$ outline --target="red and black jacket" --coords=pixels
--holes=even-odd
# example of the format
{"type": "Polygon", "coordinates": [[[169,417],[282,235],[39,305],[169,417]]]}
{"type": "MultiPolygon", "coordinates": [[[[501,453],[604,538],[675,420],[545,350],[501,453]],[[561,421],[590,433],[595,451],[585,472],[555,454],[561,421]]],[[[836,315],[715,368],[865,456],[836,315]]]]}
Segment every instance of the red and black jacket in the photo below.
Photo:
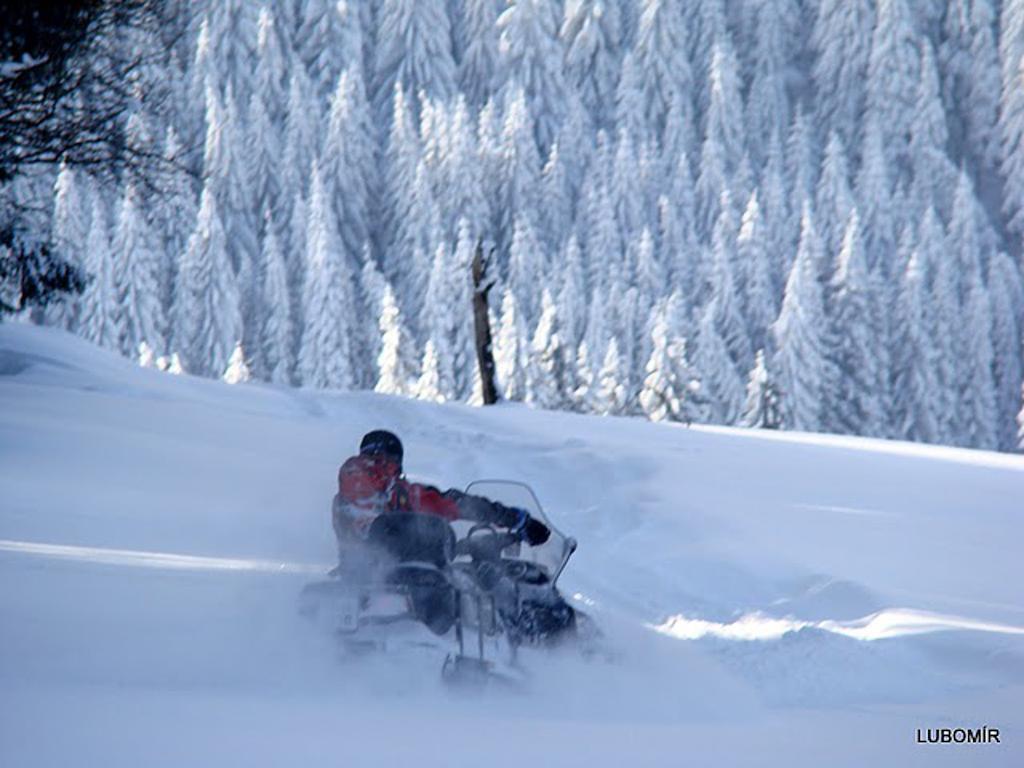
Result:
{"type": "Polygon", "coordinates": [[[497,503],[453,489],[444,492],[433,486],[410,482],[402,476],[400,465],[385,456],[358,455],[348,458],[338,471],[338,494],[334,508],[334,524],[337,535],[356,533],[362,537],[377,514],[400,512],[435,515],[447,520],[470,519],[506,527],[515,525],[519,517],[518,511],[497,503]]]}

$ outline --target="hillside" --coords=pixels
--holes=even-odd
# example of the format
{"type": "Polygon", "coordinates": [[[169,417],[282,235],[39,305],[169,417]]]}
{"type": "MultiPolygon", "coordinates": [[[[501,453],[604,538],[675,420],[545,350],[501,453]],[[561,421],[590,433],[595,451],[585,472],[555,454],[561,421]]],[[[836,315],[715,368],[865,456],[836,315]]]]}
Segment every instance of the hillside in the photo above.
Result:
{"type": "Polygon", "coordinates": [[[1000,454],[850,438],[675,425],[540,411],[513,404],[481,409],[364,393],[348,394],[216,382],[149,371],[53,329],[6,323],[0,329],[0,763],[11,766],[295,764],[398,765],[1014,765],[1024,758],[1024,571],[1020,556],[1024,459],[1000,454]],[[436,672],[407,661],[340,665],[329,638],[295,615],[298,589],[331,565],[333,547],[327,509],[338,464],[366,430],[380,425],[403,436],[409,474],[455,487],[485,476],[529,481],[554,521],[581,542],[561,584],[604,630],[615,660],[587,662],[568,655],[528,658],[532,681],[524,693],[457,697],[442,689],[436,672]],[[1002,744],[915,745],[915,728],[999,727],[1002,744]]]}
{"type": "Polygon", "coordinates": [[[42,243],[93,278],[81,297],[31,314],[135,360],[143,343],[158,357],[175,355],[188,372],[219,379],[237,356],[257,380],[310,388],[371,389],[428,400],[468,402],[476,395],[469,263],[479,244],[488,260],[498,385],[506,398],[560,410],[723,425],[758,425],[1006,451],[1018,450],[1024,360],[1021,243],[1024,219],[1024,1],[1013,0],[153,0],[151,24],[104,40],[117,54],[141,58],[113,133],[130,151],[167,161],[134,176],[73,163],[33,165],[0,189],[0,228],[11,242],[42,243]],[[773,391],[779,407],[770,415],[755,406],[764,391],[773,391]]]}

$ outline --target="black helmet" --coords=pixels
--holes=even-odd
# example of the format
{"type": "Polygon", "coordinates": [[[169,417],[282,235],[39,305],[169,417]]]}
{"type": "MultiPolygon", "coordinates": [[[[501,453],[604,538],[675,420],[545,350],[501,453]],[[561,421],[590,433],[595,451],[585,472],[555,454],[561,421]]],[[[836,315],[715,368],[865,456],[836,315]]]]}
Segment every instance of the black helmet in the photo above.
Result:
{"type": "Polygon", "coordinates": [[[399,438],[391,432],[384,430],[374,430],[364,435],[361,441],[359,451],[361,455],[383,456],[391,458],[401,466],[403,458],[403,447],[399,438]]]}

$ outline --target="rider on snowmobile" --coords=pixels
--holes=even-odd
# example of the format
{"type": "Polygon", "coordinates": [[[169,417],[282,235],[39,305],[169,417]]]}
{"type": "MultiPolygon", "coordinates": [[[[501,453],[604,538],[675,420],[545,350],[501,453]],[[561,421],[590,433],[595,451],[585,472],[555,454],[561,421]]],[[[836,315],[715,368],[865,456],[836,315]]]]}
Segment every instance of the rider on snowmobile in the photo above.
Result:
{"type": "Polygon", "coordinates": [[[372,523],[381,513],[416,513],[438,516],[446,520],[465,519],[499,526],[519,534],[531,546],[542,544],[550,537],[550,531],[546,525],[523,510],[453,489],[441,492],[437,487],[407,481],[402,472],[403,446],[398,437],[387,430],[374,430],[364,435],[359,446],[359,454],[348,458],[341,466],[338,473],[338,491],[332,506],[332,524],[342,552],[351,544],[365,539],[372,523]]]}

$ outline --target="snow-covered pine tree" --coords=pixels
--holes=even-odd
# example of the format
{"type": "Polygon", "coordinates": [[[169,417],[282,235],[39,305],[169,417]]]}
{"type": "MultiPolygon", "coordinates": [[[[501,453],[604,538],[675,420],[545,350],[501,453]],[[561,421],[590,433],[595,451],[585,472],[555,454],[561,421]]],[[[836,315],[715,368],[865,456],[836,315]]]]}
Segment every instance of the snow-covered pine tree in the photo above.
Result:
{"type": "Polygon", "coordinates": [[[918,38],[906,0],[879,0],[877,21],[873,34],[867,74],[867,111],[883,134],[882,148],[885,161],[895,179],[901,183],[909,178],[909,144],[911,127],[916,117],[914,110],[919,70],[918,38]]]}
{"type": "Polygon", "coordinates": [[[821,285],[816,276],[821,246],[814,224],[809,204],[804,202],[800,243],[786,287],[781,310],[772,330],[776,351],[773,368],[776,372],[783,405],[784,423],[788,428],[812,432],[822,430],[823,407],[827,394],[835,390],[837,377],[823,337],[826,325],[821,285]]]}
{"type": "Polygon", "coordinates": [[[870,0],[822,0],[815,17],[812,35],[812,45],[817,54],[812,71],[817,94],[817,121],[823,132],[835,130],[848,147],[860,146],[859,128],[862,124],[866,98],[866,83],[875,17],[875,3],[870,0]]]}
{"type": "Polygon", "coordinates": [[[689,149],[694,137],[694,107],[692,99],[694,79],[687,43],[685,8],[680,0],[643,0],[634,48],[639,77],[643,90],[645,116],[650,129],[656,137],[665,137],[670,111],[674,111],[678,126],[684,126],[684,134],[680,139],[682,146],[676,149],[689,149]]]}
{"type": "Polygon", "coordinates": [[[745,427],[768,429],[779,429],[783,424],[783,417],[780,394],[768,369],[763,348],[758,350],[755,356],[755,364],[748,378],[745,406],[740,423],[745,427]]]}
{"type": "Polygon", "coordinates": [[[356,283],[356,307],[354,313],[355,327],[352,344],[353,359],[356,363],[357,387],[361,389],[371,389],[380,379],[380,372],[375,363],[379,359],[382,347],[382,339],[379,325],[383,304],[384,287],[388,283],[383,276],[371,251],[369,243],[364,246],[362,257],[362,264],[356,283]]]}
{"type": "Polygon", "coordinates": [[[254,59],[257,41],[257,4],[246,0],[219,0],[208,5],[208,9],[211,67],[224,96],[230,90],[245,104],[248,100],[253,84],[254,59]]]}
{"type": "Polygon", "coordinates": [[[420,161],[420,145],[413,118],[404,91],[396,85],[393,95],[392,119],[384,161],[384,204],[381,218],[382,228],[387,235],[382,233],[380,237],[385,247],[383,270],[390,280],[394,281],[400,271],[404,272],[407,266],[409,254],[407,250],[412,244],[408,223],[415,206],[416,184],[420,161]]]}
{"type": "MultiPolygon", "coordinates": [[[[638,162],[632,135],[627,131],[621,129],[612,168],[611,181],[612,203],[615,213],[615,222],[621,237],[625,243],[633,242],[644,223],[643,197],[639,176],[637,172],[638,162]]],[[[624,269],[625,273],[631,271],[631,265],[625,264],[624,269]]]]}
{"type": "MultiPolygon", "coordinates": [[[[207,90],[207,131],[204,149],[204,171],[206,186],[217,197],[217,209],[224,229],[225,245],[236,279],[242,323],[242,345],[247,350],[258,349],[259,326],[256,302],[259,295],[257,273],[259,250],[252,191],[249,183],[251,179],[243,146],[242,118],[239,114],[230,84],[222,100],[212,84],[207,90]]],[[[221,364],[211,375],[218,375],[224,371],[221,364]]]]}
{"type": "MultiPolygon", "coordinates": [[[[791,199],[798,201],[813,201],[817,185],[817,172],[820,167],[818,140],[804,107],[800,105],[796,109],[785,144],[785,164],[788,175],[791,199]]],[[[791,227],[794,233],[799,233],[802,219],[802,212],[799,204],[794,204],[791,208],[791,227]]],[[[797,241],[797,235],[793,234],[793,242],[797,241]]]]}
{"type": "MultiPolygon", "coordinates": [[[[465,98],[459,95],[452,106],[446,130],[447,140],[443,146],[440,161],[440,181],[437,186],[437,194],[442,210],[442,225],[447,237],[453,242],[459,237],[459,220],[465,220],[468,231],[467,237],[474,242],[489,231],[490,213],[480,162],[474,122],[465,98]]],[[[568,222],[563,222],[562,226],[568,226],[568,222]]]]}
{"type": "Polygon", "coordinates": [[[92,196],[92,207],[89,232],[86,240],[84,268],[90,279],[79,301],[77,333],[88,341],[111,350],[119,349],[123,328],[123,317],[117,302],[114,267],[106,215],[100,195],[96,194],[92,196]]]}
{"type": "Polygon", "coordinates": [[[622,29],[619,3],[606,0],[576,0],[566,4],[560,32],[560,36],[565,53],[565,75],[569,86],[577,91],[596,124],[607,125],[610,119],[609,110],[618,79],[622,47],[622,29]]]}
{"type": "Polygon", "coordinates": [[[954,144],[981,166],[988,168],[998,159],[998,147],[996,126],[1000,87],[1000,75],[994,33],[995,12],[990,0],[951,0],[946,10],[940,55],[944,77],[943,91],[947,108],[954,117],[954,144]]]}
{"type": "Polygon", "coordinates": [[[249,382],[252,378],[251,372],[245,358],[245,354],[241,342],[236,344],[228,361],[228,365],[222,377],[224,381],[230,384],[239,384],[249,382]]]}
{"type": "Polygon", "coordinates": [[[530,345],[527,375],[528,402],[545,409],[558,409],[564,404],[567,387],[567,372],[559,318],[551,292],[546,287],[543,291],[540,316],[530,345]]]}
{"type": "Polygon", "coordinates": [[[895,351],[897,355],[896,365],[895,410],[902,421],[895,431],[901,438],[921,442],[936,442],[939,438],[942,403],[939,398],[938,367],[936,339],[932,335],[934,320],[931,316],[934,311],[929,302],[927,279],[932,265],[926,263],[932,252],[928,247],[915,249],[903,277],[900,295],[900,339],[895,351]]]}
{"type": "Polygon", "coordinates": [[[293,325],[287,272],[270,210],[266,209],[265,214],[264,233],[261,258],[262,274],[262,294],[261,299],[262,315],[261,356],[267,380],[278,385],[290,385],[293,367],[293,325]]]}
{"type": "Polygon", "coordinates": [[[1021,452],[1024,452],[1024,384],[1022,384],[1021,391],[1021,409],[1018,414],[1017,417],[1018,430],[1017,435],[1018,440],[1017,447],[1021,452]]]}
{"type": "Polygon", "coordinates": [[[964,322],[970,342],[966,350],[964,369],[967,375],[962,382],[959,407],[965,418],[965,440],[970,447],[994,450],[998,444],[998,435],[996,422],[997,406],[993,366],[994,359],[991,338],[992,318],[990,301],[981,278],[980,270],[974,270],[968,277],[966,304],[964,310],[964,322]]]}
{"type": "Polygon", "coordinates": [[[119,349],[124,356],[132,358],[144,342],[155,352],[162,354],[165,346],[164,338],[166,322],[158,284],[158,257],[157,244],[140,205],[134,184],[130,182],[126,186],[118,213],[113,243],[113,274],[118,306],[122,317],[119,349]]]}
{"type": "MultiPolygon", "coordinates": [[[[438,244],[443,242],[439,206],[432,189],[430,173],[426,163],[420,159],[408,200],[409,207],[404,218],[399,221],[392,249],[393,266],[396,294],[402,301],[402,308],[406,318],[415,318],[422,323],[426,298],[426,281],[423,276],[428,277],[433,264],[433,256],[438,244]]],[[[423,328],[413,325],[413,333],[419,333],[423,328]]]]}
{"type": "Polygon", "coordinates": [[[717,144],[721,149],[724,161],[723,169],[726,180],[730,181],[738,163],[746,151],[743,117],[744,113],[740,75],[731,36],[725,30],[714,43],[709,72],[710,101],[707,116],[706,138],[714,137],[717,144]]]}
{"type": "MultiPolygon", "coordinates": [[[[283,145],[281,161],[281,175],[282,199],[288,206],[285,219],[291,219],[291,204],[299,194],[306,198],[309,187],[309,167],[318,154],[319,141],[318,136],[321,119],[320,102],[313,96],[313,87],[303,67],[293,67],[290,78],[283,134],[283,145]]],[[[300,229],[304,230],[304,218],[300,229]]],[[[296,240],[296,232],[291,235],[296,240]]]]}
{"type": "Polygon", "coordinates": [[[701,147],[699,170],[695,186],[695,229],[699,240],[709,241],[720,212],[720,205],[722,194],[728,188],[724,149],[717,137],[709,133],[701,147]]]}
{"type": "MultiPolygon", "coordinates": [[[[726,17],[723,0],[702,0],[694,9],[688,9],[691,17],[686,20],[691,45],[690,58],[698,71],[706,70],[712,61],[714,44],[719,40],[726,29],[726,17]]],[[[710,79],[698,79],[695,99],[698,113],[704,113],[708,110],[710,85],[710,79]]]]}
{"type": "Polygon", "coordinates": [[[589,409],[594,413],[601,415],[614,415],[622,413],[626,406],[627,391],[622,382],[622,362],[617,341],[614,335],[608,343],[602,364],[589,391],[589,409]]]}
{"type": "Polygon", "coordinates": [[[625,413],[638,413],[638,397],[643,367],[649,355],[649,334],[645,333],[645,327],[651,311],[650,306],[641,306],[641,298],[635,286],[626,287],[627,283],[621,273],[616,272],[611,286],[609,295],[621,297],[617,302],[617,317],[613,317],[613,335],[620,340],[621,382],[625,390],[625,413]]]}
{"type": "Polygon", "coordinates": [[[213,192],[208,183],[203,190],[196,225],[187,245],[178,275],[178,284],[175,294],[173,348],[182,357],[188,371],[209,376],[220,376],[226,368],[232,350],[241,337],[241,320],[237,285],[227,252],[224,231],[213,192]]]}
{"type": "Polygon", "coordinates": [[[162,369],[158,363],[158,358],[148,344],[142,342],[136,351],[136,358],[139,366],[143,368],[153,368],[162,369]]]}
{"type": "Polygon", "coordinates": [[[499,185],[500,205],[496,211],[498,223],[495,239],[499,252],[505,252],[511,245],[517,215],[523,217],[533,217],[538,209],[538,193],[540,189],[541,162],[533,136],[533,124],[527,104],[525,92],[521,89],[515,89],[507,100],[500,142],[500,174],[499,185]]]}
{"type": "Polygon", "coordinates": [[[289,236],[284,240],[291,246],[282,248],[285,258],[294,319],[294,341],[293,348],[297,353],[302,325],[301,319],[304,311],[304,292],[307,266],[305,258],[308,217],[308,208],[307,201],[300,189],[291,204],[287,230],[289,236]]]}
{"type": "Polygon", "coordinates": [[[966,298],[973,272],[978,271],[982,276],[988,267],[990,252],[987,246],[992,242],[993,238],[990,232],[986,232],[987,218],[975,195],[973,185],[966,170],[962,168],[954,191],[953,212],[948,227],[948,247],[955,266],[954,274],[957,281],[957,295],[962,306],[966,306],[966,298]]]}
{"type": "Polygon", "coordinates": [[[591,361],[592,357],[589,351],[588,342],[584,339],[577,348],[575,364],[575,376],[576,386],[571,395],[571,401],[573,410],[586,413],[590,411],[590,404],[591,392],[595,385],[595,370],[591,361]]]}
{"type": "Polygon", "coordinates": [[[591,129],[588,116],[580,98],[571,90],[567,97],[566,114],[557,134],[558,156],[565,169],[568,188],[569,188],[574,206],[578,198],[585,170],[595,145],[591,140],[591,129]]]}
{"type": "Polygon", "coordinates": [[[542,198],[544,202],[539,211],[542,235],[549,248],[553,252],[563,248],[573,223],[573,193],[568,176],[568,171],[562,160],[557,141],[552,147],[542,172],[542,198]]]}
{"type": "Polygon", "coordinates": [[[721,212],[715,226],[712,243],[712,293],[714,309],[712,316],[717,334],[724,344],[735,369],[746,370],[752,363],[752,351],[749,336],[740,305],[740,290],[737,286],[737,276],[736,229],[732,213],[733,208],[730,196],[725,192],[720,207],[721,212]]]}
{"type": "Polygon", "coordinates": [[[979,167],[988,171],[996,169],[1000,157],[998,122],[1001,82],[995,32],[996,11],[991,0],[973,0],[971,7],[970,59],[972,64],[972,76],[967,103],[959,106],[966,118],[966,145],[977,160],[979,167]]]}
{"type": "Polygon", "coordinates": [[[1008,219],[1007,224],[1008,229],[1018,235],[1024,234],[1024,55],[1020,55],[1010,87],[1004,86],[1000,117],[1002,141],[1002,155],[1001,170],[1005,183],[1003,210],[1008,219]]]}
{"type": "Polygon", "coordinates": [[[501,66],[525,92],[529,103],[536,142],[542,155],[546,156],[565,115],[568,89],[565,76],[564,53],[557,35],[559,14],[556,0],[511,0],[496,22],[500,31],[499,48],[501,66]]]}
{"type": "Polygon", "coordinates": [[[789,66],[788,58],[791,54],[788,28],[792,21],[786,17],[788,10],[788,0],[765,0],[755,4],[757,22],[754,47],[753,75],[746,101],[746,127],[745,134],[754,165],[759,168],[763,163],[765,150],[772,135],[784,131],[790,122],[790,108],[787,78],[789,66]]]}
{"type": "Polygon", "coordinates": [[[883,134],[878,121],[871,117],[866,128],[862,153],[862,162],[856,180],[855,189],[859,216],[864,234],[864,244],[870,269],[881,263],[888,268],[896,243],[896,224],[894,218],[892,198],[892,177],[883,143],[883,134]]]}
{"type": "Polygon", "coordinates": [[[202,147],[206,124],[204,120],[207,101],[207,89],[217,79],[217,71],[214,65],[208,14],[201,14],[193,51],[191,67],[187,70],[188,78],[187,96],[182,102],[188,110],[181,120],[181,135],[184,146],[189,155],[189,169],[195,171],[201,170],[201,154],[198,150],[202,147]]]}
{"type": "Polygon", "coordinates": [[[458,386],[456,380],[456,362],[455,337],[459,322],[469,311],[464,311],[457,316],[457,306],[449,295],[455,279],[446,245],[440,240],[434,248],[433,264],[426,289],[424,309],[426,337],[429,341],[431,353],[436,357],[436,361],[428,361],[425,353],[422,371],[431,388],[422,396],[426,399],[455,400],[458,396],[458,386]]]}
{"type": "Polygon", "coordinates": [[[913,171],[912,198],[921,209],[929,205],[933,206],[944,218],[949,219],[952,200],[951,190],[955,187],[957,170],[952,164],[947,153],[947,145],[949,138],[946,112],[942,103],[939,87],[939,76],[935,61],[931,42],[924,38],[921,45],[921,71],[915,112],[916,116],[911,128],[910,152],[913,171]]]}
{"type": "Polygon", "coordinates": [[[457,232],[454,251],[447,258],[447,290],[441,301],[448,311],[451,334],[451,350],[454,373],[455,394],[458,399],[465,401],[469,400],[474,390],[474,371],[478,371],[475,337],[475,319],[473,313],[473,297],[472,264],[478,242],[477,236],[468,220],[464,217],[458,221],[456,228],[457,232]]]}
{"type": "Polygon", "coordinates": [[[753,348],[762,349],[766,346],[768,330],[778,313],[772,280],[772,265],[768,250],[769,243],[756,190],[751,194],[744,212],[736,242],[738,261],[744,272],[742,284],[743,292],[740,302],[746,321],[746,328],[753,348]]]}
{"type": "MultiPolygon", "coordinates": [[[[833,130],[829,136],[822,162],[822,167],[817,189],[815,209],[818,213],[822,239],[828,256],[832,257],[840,251],[844,236],[844,230],[854,203],[850,182],[849,170],[845,148],[838,132],[833,130]]],[[[827,279],[828,275],[823,274],[821,279],[827,279]]]]}
{"type": "Polygon", "coordinates": [[[264,99],[258,91],[254,91],[249,103],[245,137],[246,169],[248,173],[247,185],[251,192],[251,204],[256,210],[283,213],[281,168],[281,138],[279,132],[279,124],[275,124],[268,112],[264,99]]]}
{"type": "Polygon", "coordinates": [[[999,21],[999,55],[1001,67],[1001,79],[1004,98],[1008,90],[1012,88],[1019,71],[1021,58],[1024,53],[1024,3],[1020,0],[1004,0],[1001,5],[1001,9],[999,21]]]}
{"type": "Polygon", "coordinates": [[[385,282],[383,289],[379,319],[380,334],[382,340],[381,351],[377,361],[380,375],[375,387],[375,391],[386,394],[409,395],[413,393],[417,377],[416,364],[412,354],[411,340],[405,328],[397,302],[390,284],[385,282]]]}
{"type": "Polygon", "coordinates": [[[297,5],[295,38],[296,53],[309,76],[319,98],[325,100],[336,84],[342,70],[355,64],[362,68],[362,30],[358,10],[359,3],[348,0],[300,0],[297,5]]]}
{"type": "Polygon", "coordinates": [[[586,294],[582,260],[582,252],[575,234],[569,237],[562,252],[559,268],[555,271],[561,274],[562,282],[557,301],[563,336],[563,342],[567,350],[576,349],[582,338],[585,325],[586,294]]]}
{"type": "Polygon", "coordinates": [[[669,280],[683,291],[682,296],[685,304],[692,305],[697,303],[702,280],[698,268],[698,253],[699,249],[695,227],[695,193],[693,180],[688,159],[685,154],[681,154],[675,159],[670,178],[667,183],[668,194],[662,196],[659,201],[659,250],[661,260],[668,270],[669,280]]]}
{"type": "MultiPolygon", "coordinates": [[[[942,72],[942,89],[944,102],[955,114],[956,104],[967,102],[971,76],[970,45],[971,25],[970,14],[971,0],[949,0],[943,19],[941,40],[938,51],[942,72]]],[[[958,139],[963,140],[962,129],[956,132],[961,134],[958,139]]]]}
{"type": "Polygon", "coordinates": [[[771,259],[772,284],[775,289],[776,303],[778,303],[790,270],[797,241],[797,237],[792,228],[790,204],[785,177],[785,161],[780,134],[775,134],[769,142],[766,161],[762,176],[759,192],[759,201],[765,225],[765,238],[771,259]]]}
{"type": "Polygon", "coordinates": [[[873,285],[864,254],[858,213],[854,208],[849,217],[838,259],[836,274],[832,286],[834,294],[830,319],[837,344],[831,356],[838,370],[838,390],[828,399],[827,428],[840,433],[879,436],[883,428],[883,408],[878,395],[884,390],[877,364],[877,344],[883,343],[874,312],[877,306],[872,292],[873,285]]]}
{"type": "Polygon", "coordinates": [[[654,309],[650,326],[651,352],[645,368],[645,375],[639,397],[639,404],[643,412],[653,421],[671,420],[689,423],[702,420],[703,414],[699,413],[697,393],[699,385],[689,362],[686,342],[674,326],[673,319],[672,301],[662,302],[654,309]]]}
{"type": "Polygon", "coordinates": [[[1020,274],[1017,268],[1005,253],[999,252],[991,259],[986,287],[990,299],[993,324],[991,332],[991,340],[993,351],[993,369],[996,403],[996,422],[998,446],[1000,450],[1013,450],[1015,442],[1013,419],[1017,405],[1017,385],[1024,376],[1022,368],[1022,355],[1021,318],[1024,318],[1024,310],[1020,298],[1022,288],[1020,274]]]}
{"type": "Polygon", "coordinates": [[[370,232],[370,191],[376,167],[374,130],[363,84],[361,67],[357,65],[345,68],[339,77],[331,103],[320,164],[332,203],[342,244],[350,262],[355,263],[359,259],[370,232]]]}
{"type": "Polygon", "coordinates": [[[287,74],[289,67],[289,58],[293,53],[287,32],[278,21],[273,7],[265,5],[259,9],[257,20],[257,35],[255,57],[255,77],[253,94],[259,94],[263,102],[271,124],[278,132],[282,131],[286,111],[287,91],[287,74]]]}
{"type": "Polygon", "coordinates": [[[466,0],[463,4],[462,14],[465,37],[465,44],[457,70],[459,89],[473,107],[479,110],[497,90],[500,78],[498,63],[498,34],[497,21],[501,8],[500,0],[466,0]]]}
{"type": "Polygon", "coordinates": [[[644,227],[636,243],[635,272],[634,282],[639,292],[641,306],[653,308],[658,301],[663,298],[668,289],[668,283],[664,268],[658,257],[653,236],[648,228],[644,227]]]}
{"type": "Polygon", "coordinates": [[[351,270],[340,244],[325,186],[318,167],[314,166],[312,173],[306,244],[306,262],[305,313],[301,347],[297,366],[301,383],[309,387],[349,389],[356,378],[351,354],[353,283],[351,270]]]}
{"type": "Polygon", "coordinates": [[[503,397],[508,400],[521,401],[527,397],[527,378],[528,358],[526,325],[518,308],[515,293],[510,289],[506,289],[502,301],[499,327],[494,346],[496,373],[503,397]]]}
{"type": "Polygon", "coordinates": [[[587,189],[586,196],[581,204],[582,210],[581,215],[585,223],[583,230],[583,242],[588,272],[585,279],[593,292],[597,287],[606,285],[612,265],[620,259],[623,248],[621,234],[615,225],[614,213],[607,187],[600,179],[600,173],[593,164],[585,185],[587,189]]]}
{"type": "Polygon", "coordinates": [[[434,338],[429,338],[426,343],[421,366],[421,374],[416,384],[414,392],[416,398],[432,402],[444,402],[445,398],[442,389],[439,354],[434,345],[434,338]]]}
{"type": "Polygon", "coordinates": [[[744,401],[743,384],[725,341],[719,331],[716,317],[722,314],[719,296],[714,296],[701,315],[697,338],[696,366],[701,384],[701,391],[708,404],[708,418],[711,423],[726,424],[736,424],[741,414],[744,401]]]}
{"type": "Polygon", "coordinates": [[[196,197],[189,175],[181,168],[187,156],[173,127],[168,127],[163,150],[163,159],[170,166],[179,169],[166,175],[162,193],[154,196],[153,205],[149,212],[158,241],[157,247],[159,263],[159,273],[160,297],[163,304],[165,316],[169,317],[172,309],[179,265],[195,223],[197,212],[196,197]]]}
{"type": "Polygon", "coordinates": [[[928,287],[927,304],[934,309],[930,312],[931,324],[926,330],[934,342],[936,349],[935,368],[938,440],[945,443],[953,443],[962,430],[961,415],[958,408],[960,372],[963,362],[958,355],[958,341],[962,318],[954,273],[955,267],[948,255],[945,230],[934,209],[929,206],[926,210],[919,229],[918,244],[918,257],[925,272],[928,287]]]}
{"type": "Polygon", "coordinates": [[[179,355],[176,352],[171,354],[169,358],[166,358],[167,362],[165,371],[172,375],[180,375],[184,373],[185,369],[179,355]]]}
{"type": "Polygon", "coordinates": [[[631,142],[643,144],[648,136],[648,126],[645,119],[643,97],[643,84],[633,51],[628,51],[624,57],[615,93],[614,128],[607,131],[611,135],[619,134],[621,146],[621,135],[629,135],[631,142]]]}
{"type": "Polygon", "coordinates": [[[539,312],[536,289],[544,274],[543,266],[545,258],[533,227],[527,217],[522,213],[516,216],[509,252],[508,280],[509,288],[515,292],[518,306],[528,327],[534,324],[539,312]]]}
{"type": "MultiPolygon", "coordinates": [[[[62,162],[56,181],[51,235],[56,254],[70,265],[84,268],[88,260],[87,243],[90,232],[90,212],[91,200],[86,199],[80,186],[78,174],[66,162],[62,162]]],[[[47,323],[75,331],[77,321],[78,301],[68,299],[49,306],[45,315],[47,323]]]]}
{"type": "Polygon", "coordinates": [[[407,94],[423,95],[427,99],[442,102],[454,96],[456,71],[452,51],[451,27],[445,0],[382,0],[377,11],[378,24],[375,69],[374,101],[379,115],[388,115],[397,83],[407,94]]]}
{"type": "Polygon", "coordinates": [[[681,409],[679,391],[682,385],[676,380],[674,367],[669,351],[669,329],[664,304],[654,309],[654,317],[651,327],[651,355],[645,367],[645,375],[639,397],[640,407],[651,421],[677,420],[681,409]]]}

